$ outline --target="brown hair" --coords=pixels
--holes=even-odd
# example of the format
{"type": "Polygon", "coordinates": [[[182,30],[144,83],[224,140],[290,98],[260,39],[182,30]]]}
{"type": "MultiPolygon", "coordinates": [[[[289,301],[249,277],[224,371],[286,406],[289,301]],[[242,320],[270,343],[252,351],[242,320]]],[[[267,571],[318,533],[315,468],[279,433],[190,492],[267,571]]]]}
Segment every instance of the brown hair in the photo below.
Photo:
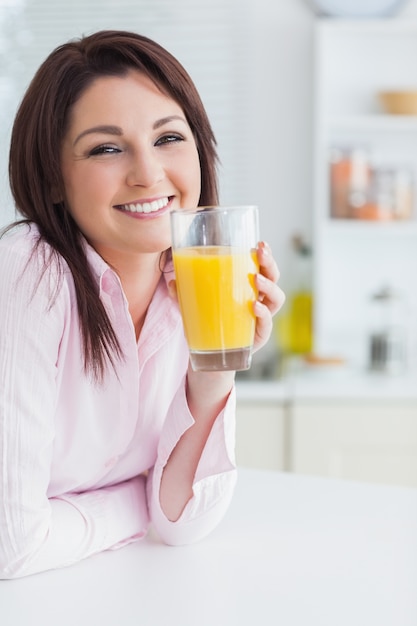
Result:
{"type": "Polygon", "coordinates": [[[85,369],[92,371],[97,379],[103,378],[107,359],[114,364],[114,355],[120,357],[121,353],[115,332],[100,300],[96,284],[88,266],[79,229],[62,202],[56,203],[63,191],[60,157],[61,146],[67,127],[72,106],[98,76],[124,76],[131,68],[146,73],[161,90],[181,106],[195,138],[201,166],[201,184],[200,205],[216,204],[218,200],[216,142],[205,110],[195,86],[186,71],[176,59],[160,45],[146,37],[126,31],[102,31],[67,43],[55,49],[40,66],[26,92],[17,113],[12,131],[9,166],[10,185],[17,209],[24,221],[37,223],[40,233],[40,241],[48,242],[57,258],[61,255],[68,264],[74,280],[83,341],[85,369]]]}

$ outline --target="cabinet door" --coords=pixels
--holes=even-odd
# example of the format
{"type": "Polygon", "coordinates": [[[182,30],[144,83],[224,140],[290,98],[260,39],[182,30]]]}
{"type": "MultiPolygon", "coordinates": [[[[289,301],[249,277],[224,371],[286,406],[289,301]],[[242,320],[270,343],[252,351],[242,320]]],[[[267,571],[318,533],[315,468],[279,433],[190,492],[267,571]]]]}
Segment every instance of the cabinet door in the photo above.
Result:
{"type": "Polygon", "coordinates": [[[285,457],[284,450],[284,408],[277,403],[264,403],[249,401],[238,401],[237,408],[236,443],[236,458],[238,466],[262,469],[283,470],[285,457]]]}
{"type": "Polygon", "coordinates": [[[417,407],[415,403],[401,402],[368,403],[354,402],[344,404],[329,402],[318,402],[309,404],[295,403],[291,409],[290,453],[290,469],[295,472],[321,475],[380,483],[417,487],[417,407]]]}

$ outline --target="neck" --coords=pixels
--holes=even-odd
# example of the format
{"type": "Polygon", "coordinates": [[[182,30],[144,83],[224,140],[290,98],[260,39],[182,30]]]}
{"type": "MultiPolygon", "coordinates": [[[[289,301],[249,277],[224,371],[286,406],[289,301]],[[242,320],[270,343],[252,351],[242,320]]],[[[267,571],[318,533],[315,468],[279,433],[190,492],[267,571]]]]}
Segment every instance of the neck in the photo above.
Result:
{"type": "Polygon", "coordinates": [[[160,253],[154,254],[146,254],[130,259],[119,260],[116,266],[113,266],[120,278],[129,306],[129,311],[134,325],[137,341],[138,339],[145,319],[146,313],[155,291],[161,276],[161,267],[163,267],[163,260],[160,253]]]}

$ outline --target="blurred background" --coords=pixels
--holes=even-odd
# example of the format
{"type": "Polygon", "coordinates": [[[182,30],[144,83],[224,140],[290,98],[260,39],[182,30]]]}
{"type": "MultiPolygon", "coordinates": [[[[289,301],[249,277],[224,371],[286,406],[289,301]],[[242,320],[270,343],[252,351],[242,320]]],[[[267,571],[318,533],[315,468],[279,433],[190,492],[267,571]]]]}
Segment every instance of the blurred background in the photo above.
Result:
{"type": "Polygon", "coordinates": [[[217,137],[221,164],[222,203],[241,202],[259,204],[262,216],[262,235],[270,240],[282,268],[283,280],[286,276],[291,233],[301,230],[309,239],[312,225],[312,163],[312,94],[313,82],[312,49],[314,13],[302,0],[133,0],[74,0],[67,2],[52,0],[0,0],[0,101],[2,120],[1,129],[1,181],[0,226],[14,217],[11,203],[6,201],[8,144],[11,123],[20,97],[37,67],[53,48],[68,39],[103,28],[120,28],[131,29],[154,38],[180,59],[196,83],[208,111],[217,137]]]}
{"type": "Polygon", "coordinates": [[[100,29],[115,28],[134,30],[155,39],[171,51],[186,67],[202,95],[218,141],[222,203],[258,204],[261,217],[261,237],[269,241],[279,265],[287,298],[269,345],[254,357],[252,370],[238,375],[238,461],[241,465],[406,485],[417,485],[417,306],[415,282],[417,267],[416,175],[417,160],[417,0],[98,0],[0,0],[0,228],[15,218],[7,180],[8,145],[13,117],[22,95],[37,67],[52,49],[66,40],[100,29]]]}

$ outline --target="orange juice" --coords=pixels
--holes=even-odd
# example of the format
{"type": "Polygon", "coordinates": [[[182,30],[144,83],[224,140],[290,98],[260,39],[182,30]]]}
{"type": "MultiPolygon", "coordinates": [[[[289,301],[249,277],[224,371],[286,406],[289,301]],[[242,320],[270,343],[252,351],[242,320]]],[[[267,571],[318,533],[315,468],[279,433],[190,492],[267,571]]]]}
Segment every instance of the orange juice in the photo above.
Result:
{"type": "Polygon", "coordinates": [[[187,341],[191,352],[215,352],[251,348],[254,339],[255,319],[253,311],[253,302],[257,296],[254,284],[254,276],[259,270],[255,250],[247,251],[227,246],[196,246],[174,250],[173,256],[177,285],[177,290],[187,341]]]}

